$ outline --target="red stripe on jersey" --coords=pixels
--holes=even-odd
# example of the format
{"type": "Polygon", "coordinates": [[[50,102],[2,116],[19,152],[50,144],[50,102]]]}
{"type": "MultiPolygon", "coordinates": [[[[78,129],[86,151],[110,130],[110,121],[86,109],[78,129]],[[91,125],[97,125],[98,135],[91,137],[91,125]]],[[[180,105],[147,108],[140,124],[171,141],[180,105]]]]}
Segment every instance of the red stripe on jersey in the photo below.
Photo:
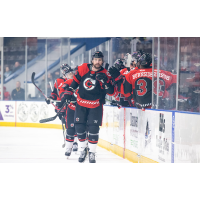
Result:
{"type": "Polygon", "coordinates": [[[99,99],[93,101],[91,100],[87,100],[80,98],[79,93],[77,96],[77,103],[81,106],[89,108],[95,108],[99,106],[100,104],[99,99]]]}
{"type": "Polygon", "coordinates": [[[75,77],[77,76],[73,76],[74,81],[76,81],[79,85],[80,83],[80,81],[75,77]]]}
{"type": "Polygon", "coordinates": [[[69,109],[70,107],[70,109],[75,111],[76,106],[72,103],[71,102],[68,106],[69,109]]]}

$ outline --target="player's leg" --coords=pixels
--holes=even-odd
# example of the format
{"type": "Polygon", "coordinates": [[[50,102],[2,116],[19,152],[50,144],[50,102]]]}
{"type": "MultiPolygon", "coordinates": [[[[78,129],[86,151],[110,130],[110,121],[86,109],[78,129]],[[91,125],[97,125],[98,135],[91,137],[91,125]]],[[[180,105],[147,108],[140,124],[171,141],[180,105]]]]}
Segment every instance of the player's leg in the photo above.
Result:
{"type": "Polygon", "coordinates": [[[76,131],[74,137],[73,147],[72,148],[73,152],[77,152],[78,150],[78,145],[77,140],[78,140],[76,131]]]}
{"type": "Polygon", "coordinates": [[[88,143],[87,139],[86,124],[87,120],[88,108],[80,106],[81,105],[76,104],[75,116],[74,118],[75,126],[75,130],[77,134],[78,138],[78,148],[81,153],[79,158],[79,162],[84,162],[87,154],[87,143],[88,143]]]}
{"type": "Polygon", "coordinates": [[[66,113],[66,150],[65,154],[66,156],[70,156],[71,154],[73,144],[74,140],[75,132],[74,117],[74,113],[76,112],[68,107],[66,113]]]}
{"type": "Polygon", "coordinates": [[[88,131],[89,135],[88,139],[89,155],[89,161],[90,163],[94,163],[96,162],[95,157],[96,149],[99,137],[99,126],[101,126],[102,122],[103,111],[103,107],[101,104],[99,107],[91,109],[89,109],[88,120],[88,131]]]}

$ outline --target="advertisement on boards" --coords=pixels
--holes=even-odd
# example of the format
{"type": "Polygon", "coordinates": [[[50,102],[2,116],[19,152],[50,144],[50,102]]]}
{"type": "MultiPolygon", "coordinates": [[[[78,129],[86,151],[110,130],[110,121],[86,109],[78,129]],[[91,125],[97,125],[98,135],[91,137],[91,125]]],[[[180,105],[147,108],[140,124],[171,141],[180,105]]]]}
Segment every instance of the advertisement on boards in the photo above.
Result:
{"type": "MultiPolygon", "coordinates": [[[[56,115],[55,110],[55,109],[52,105],[48,105],[44,102],[22,101],[23,102],[19,102],[21,101],[17,102],[17,112],[16,110],[17,118],[17,122],[34,123],[39,123],[39,120],[55,116],[56,115]]],[[[58,117],[53,121],[48,122],[46,123],[55,124],[60,124],[60,121],[58,117]]]]}
{"type": "Polygon", "coordinates": [[[126,145],[130,148],[128,149],[134,152],[137,153],[138,153],[139,137],[139,126],[138,122],[139,122],[138,114],[138,110],[136,109],[130,109],[129,114],[130,112],[130,119],[129,117],[130,123],[130,128],[129,141],[126,142],[130,143],[126,145]]]}
{"type": "Polygon", "coordinates": [[[141,129],[142,135],[142,142],[141,140],[142,146],[141,155],[151,159],[160,163],[171,163],[171,146],[172,124],[172,113],[170,112],[165,112],[150,110],[145,110],[142,114],[142,116],[140,116],[143,121],[141,129]]]}
{"type": "Polygon", "coordinates": [[[0,121],[11,122],[15,122],[15,102],[13,101],[1,101],[0,106],[0,121]]]}

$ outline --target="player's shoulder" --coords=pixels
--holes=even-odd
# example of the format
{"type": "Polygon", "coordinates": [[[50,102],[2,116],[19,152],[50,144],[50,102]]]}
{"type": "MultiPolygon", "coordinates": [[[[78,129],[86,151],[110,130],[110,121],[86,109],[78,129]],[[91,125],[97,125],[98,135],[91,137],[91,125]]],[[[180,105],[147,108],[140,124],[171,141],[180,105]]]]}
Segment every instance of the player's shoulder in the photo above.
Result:
{"type": "MultiPolygon", "coordinates": [[[[83,65],[78,66],[78,72],[80,76],[82,76],[89,72],[90,68],[90,64],[86,63],[81,64],[83,65]]],[[[75,74],[76,74],[76,73],[75,72],[75,74]]]]}
{"type": "Polygon", "coordinates": [[[127,73],[128,73],[128,72],[127,68],[123,68],[125,69],[120,70],[120,74],[124,75],[122,74],[127,73]]]}
{"type": "Polygon", "coordinates": [[[89,67],[89,63],[84,63],[78,66],[78,70],[84,68],[88,68],[89,67]]]}
{"type": "Polygon", "coordinates": [[[62,78],[64,77],[60,77],[56,79],[55,82],[60,83],[65,81],[67,79],[62,78]]]}
{"type": "Polygon", "coordinates": [[[130,70],[129,74],[128,72],[126,76],[131,76],[133,74],[140,72],[140,69],[136,68],[131,70],[130,70]]]}

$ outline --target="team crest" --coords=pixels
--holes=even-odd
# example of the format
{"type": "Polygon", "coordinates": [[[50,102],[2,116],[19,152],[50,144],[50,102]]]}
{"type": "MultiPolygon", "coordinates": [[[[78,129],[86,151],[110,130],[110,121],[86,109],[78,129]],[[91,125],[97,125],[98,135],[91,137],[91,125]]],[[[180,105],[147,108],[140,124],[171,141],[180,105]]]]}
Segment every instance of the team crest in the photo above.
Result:
{"type": "Polygon", "coordinates": [[[84,88],[87,90],[93,90],[94,89],[96,84],[96,80],[90,78],[86,78],[83,83],[84,88]]]}
{"type": "Polygon", "coordinates": [[[79,121],[79,118],[76,118],[76,121],[79,121]]]}

